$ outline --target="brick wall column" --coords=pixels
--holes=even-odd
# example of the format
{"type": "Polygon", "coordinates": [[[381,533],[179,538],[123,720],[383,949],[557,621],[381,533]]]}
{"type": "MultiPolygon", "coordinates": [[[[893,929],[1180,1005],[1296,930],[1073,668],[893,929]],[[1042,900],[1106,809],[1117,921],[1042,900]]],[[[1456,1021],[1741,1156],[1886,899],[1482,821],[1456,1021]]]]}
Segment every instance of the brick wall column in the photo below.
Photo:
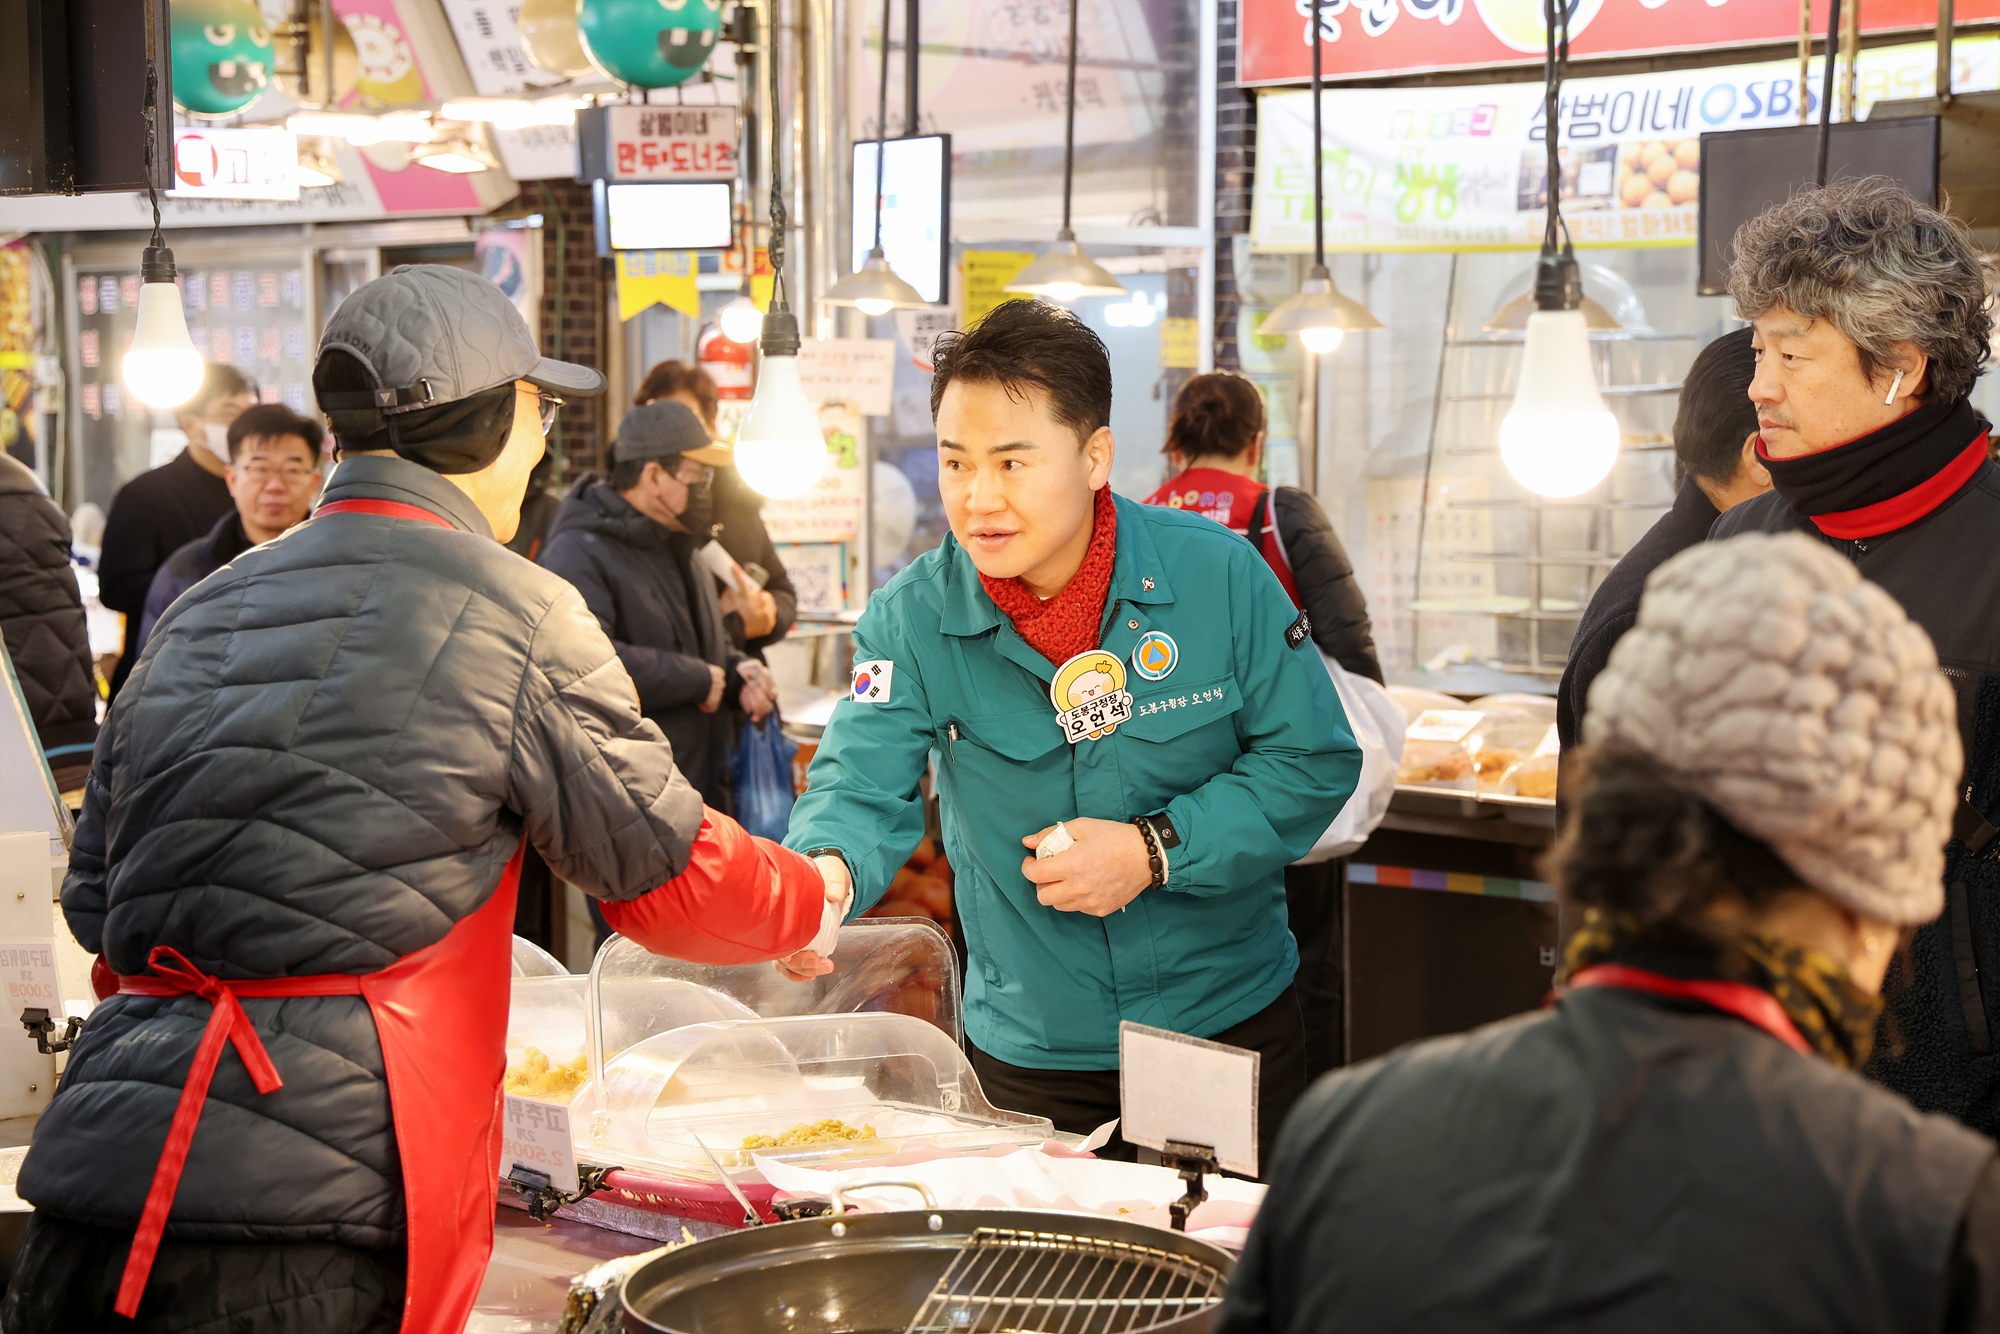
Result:
{"type": "Polygon", "coordinates": [[[1215,181],[1215,364],[1218,369],[1241,369],[1235,331],[1239,304],[1233,265],[1233,237],[1249,231],[1256,134],[1256,106],[1253,92],[1237,87],[1237,46],[1240,0],[1218,0],[1217,107],[1215,181]]]}
{"type": "MultiPolygon", "coordinates": [[[[606,327],[610,285],[609,262],[596,256],[593,207],[589,185],[561,179],[523,183],[523,192],[542,210],[543,284],[539,338],[544,354],[603,370],[609,332],[606,327]]],[[[585,472],[606,470],[600,399],[578,397],[567,401],[559,414],[564,465],[563,487],[585,472]]]]}

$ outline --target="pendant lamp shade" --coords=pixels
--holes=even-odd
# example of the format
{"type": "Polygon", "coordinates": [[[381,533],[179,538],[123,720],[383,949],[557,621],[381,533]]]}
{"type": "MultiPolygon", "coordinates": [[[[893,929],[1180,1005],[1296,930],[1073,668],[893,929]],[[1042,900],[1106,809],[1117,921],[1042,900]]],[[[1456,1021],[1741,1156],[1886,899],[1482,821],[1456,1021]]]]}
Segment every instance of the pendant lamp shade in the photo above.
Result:
{"type": "MultiPolygon", "coordinates": [[[[1535,294],[1531,291],[1501,307],[1483,328],[1485,332],[1513,332],[1525,330],[1533,313],[1537,310],[1535,294]]],[[[1592,331],[1605,332],[1623,329],[1623,324],[1600,303],[1586,296],[1582,300],[1580,308],[1585,318],[1587,328],[1592,331]]]]}
{"type": "Polygon", "coordinates": [[[1335,350],[1346,332],[1379,329],[1385,327],[1365,306],[1340,294],[1335,288],[1325,264],[1314,265],[1299,293],[1279,305],[1259,326],[1259,334],[1298,335],[1311,351],[1326,352],[1335,350]]]}
{"type": "Polygon", "coordinates": [[[1119,295],[1127,291],[1117,278],[1084,253],[1069,229],[1064,227],[1053,245],[1039,258],[1024,268],[1003,290],[1013,294],[1039,296],[1062,303],[1086,297],[1119,295]]]}
{"type": "Polygon", "coordinates": [[[926,307],[930,305],[914,287],[899,277],[888,264],[883,249],[873,248],[861,268],[834,285],[822,299],[827,305],[852,306],[871,316],[884,314],[892,309],[926,307]]]}

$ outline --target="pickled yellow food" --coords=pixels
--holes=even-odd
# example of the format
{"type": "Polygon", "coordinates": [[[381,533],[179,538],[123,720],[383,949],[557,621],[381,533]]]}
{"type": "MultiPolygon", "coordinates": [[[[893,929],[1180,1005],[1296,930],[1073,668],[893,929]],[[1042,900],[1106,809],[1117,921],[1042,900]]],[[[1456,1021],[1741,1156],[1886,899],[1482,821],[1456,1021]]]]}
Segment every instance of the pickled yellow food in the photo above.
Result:
{"type": "Polygon", "coordinates": [[[503,1089],[506,1094],[568,1103],[587,1076],[587,1060],[582,1054],[567,1064],[553,1065],[545,1053],[534,1047],[526,1047],[520,1064],[508,1067],[504,1074],[503,1089]]]}
{"type": "Polygon", "coordinates": [[[872,1126],[850,1127],[835,1118],[811,1123],[799,1123],[779,1136],[759,1135],[745,1136],[741,1147],[745,1150],[759,1150],[805,1146],[816,1144],[872,1140],[876,1138],[876,1132],[872,1126]]]}

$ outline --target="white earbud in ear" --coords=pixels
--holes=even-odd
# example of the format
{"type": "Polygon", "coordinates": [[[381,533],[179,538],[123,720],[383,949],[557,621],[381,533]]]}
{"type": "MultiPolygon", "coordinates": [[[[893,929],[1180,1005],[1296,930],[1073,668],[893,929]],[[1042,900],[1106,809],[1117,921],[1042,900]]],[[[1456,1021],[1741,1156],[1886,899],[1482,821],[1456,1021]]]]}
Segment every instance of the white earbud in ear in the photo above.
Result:
{"type": "Polygon", "coordinates": [[[1895,373],[1891,388],[1884,401],[1886,405],[1893,405],[1897,393],[1903,380],[1905,372],[1899,368],[1895,373]]]}

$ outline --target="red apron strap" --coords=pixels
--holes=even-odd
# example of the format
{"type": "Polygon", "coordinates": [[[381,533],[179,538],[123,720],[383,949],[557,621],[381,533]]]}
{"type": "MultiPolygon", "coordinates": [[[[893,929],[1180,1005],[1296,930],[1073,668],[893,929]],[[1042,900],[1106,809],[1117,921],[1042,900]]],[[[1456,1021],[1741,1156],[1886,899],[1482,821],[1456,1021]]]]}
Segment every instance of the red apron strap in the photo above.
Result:
{"type": "Polygon", "coordinates": [[[333,502],[321,505],[314,512],[313,517],[343,513],[359,513],[387,517],[418,520],[456,531],[456,526],[437,514],[418,506],[400,502],[366,499],[353,499],[333,502]]]}
{"type": "Polygon", "coordinates": [[[172,947],[155,947],[147,960],[153,976],[120,977],[120,993],[157,996],[198,994],[213,1006],[176,1107],[124,1269],[114,1309],[122,1316],[135,1318],[154,1261],[207,1095],[226,1043],[233,1043],[259,1094],[267,1095],[280,1089],[283,1083],[239,1000],[239,994],[269,997],[360,993],[359,977],[338,975],[227,982],[204,973],[172,947]]]}
{"type": "Polygon", "coordinates": [[[1569,979],[1569,988],[1607,987],[1638,991],[1670,998],[1695,1001],[1742,1019],[1805,1055],[1816,1054],[1776,998],[1768,992],[1747,984],[1713,979],[1679,979],[1616,963],[1601,963],[1582,970],[1569,979]]]}

